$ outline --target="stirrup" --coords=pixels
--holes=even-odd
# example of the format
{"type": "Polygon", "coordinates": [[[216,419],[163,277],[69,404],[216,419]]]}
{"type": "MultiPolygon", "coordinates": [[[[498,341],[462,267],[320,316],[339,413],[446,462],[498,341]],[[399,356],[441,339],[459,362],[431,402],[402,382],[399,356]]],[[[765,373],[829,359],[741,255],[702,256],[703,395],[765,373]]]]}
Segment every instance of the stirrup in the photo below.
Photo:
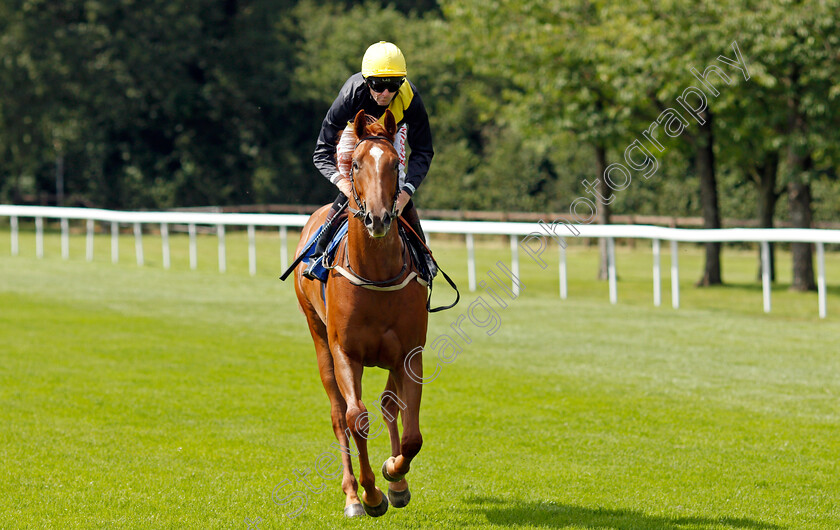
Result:
{"type": "Polygon", "coordinates": [[[325,221],[325,229],[320,233],[313,252],[309,259],[309,263],[301,275],[311,280],[315,280],[319,279],[313,272],[316,265],[324,256],[337,227],[338,219],[341,211],[335,213],[333,217],[325,221]]]}
{"type": "Polygon", "coordinates": [[[309,263],[302,273],[303,276],[311,280],[317,280],[318,278],[313,271],[315,267],[316,263],[318,263],[320,259],[323,255],[314,255],[309,258],[309,263]]]}
{"type": "Polygon", "coordinates": [[[315,260],[310,260],[309,263],[303,271],[303,277],[312,280],[317,280],[318,278],[312,271],[315,267],[315,260]]]}

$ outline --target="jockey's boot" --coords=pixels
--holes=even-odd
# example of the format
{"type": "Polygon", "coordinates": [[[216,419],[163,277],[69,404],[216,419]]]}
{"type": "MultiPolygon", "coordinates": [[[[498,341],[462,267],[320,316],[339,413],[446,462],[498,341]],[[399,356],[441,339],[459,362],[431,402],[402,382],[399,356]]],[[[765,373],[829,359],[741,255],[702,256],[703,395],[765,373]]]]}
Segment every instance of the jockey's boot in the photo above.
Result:
{"type": "Polygon", "coordinates": [[[426,268],[428,273],[427,281],[431,281],[437,274],[437,266],[432,256],[426,246],[426,238],[421,226],[419,216],[412,200],[409,200],[402,212],[402,216],[421,239],[423,244],[416,246],[421,255],[424,259],[426,268]]]}
{"type": "Polygon", "coordinates": [[[411,198],[402,211],[401,215],[422,240],[426,244],[426,238],[421,226],[419,216],[411,198]]]}
{"type": "Polygon", "coordinates": [[[309,264],[303,272],[303,276],[314,281],[317,277],[313,272],[314,266],[317,259],[323,255],[339,223],[335,221],[339,218],[338,214],[347,203],[347,198],[343,193],[339,193],[328,213],[324,224],[325,226],[318,238],[313,253],[309,259],[309,264]]]}

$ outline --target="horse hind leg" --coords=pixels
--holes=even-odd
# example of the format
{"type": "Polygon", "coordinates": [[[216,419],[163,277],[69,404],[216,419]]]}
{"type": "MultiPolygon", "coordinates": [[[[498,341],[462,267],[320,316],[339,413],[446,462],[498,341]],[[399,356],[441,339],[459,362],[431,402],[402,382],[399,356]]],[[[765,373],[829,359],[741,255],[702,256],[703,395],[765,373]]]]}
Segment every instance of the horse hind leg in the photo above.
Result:
{"type": "Polygon", "coordinates": [[[385,479],[389,481],[387,496],[390,504],[396,508],[402,508],[408,505],[411,496],[407,481],[404,477],[395,481],[387,472],[388,463],[394,461],[401,453],[400,437],[397,422],[397,416],[400,410],[407,407],[397,395],[397,389],[393,374],[390,374],[385,389],[380,398],[380,404],[383,418],[388,430],[391,448],[391,456],[383,465],[382,472],[385,479]]]}
{"type": "MultiPolygon", "coordinates": [[[[419,427],[419,410],[423,385],[407,374],[405,366],[400,366],[395,381],[397,388],[401,389],[400,396],[404,401],[405,408],[401,412],[403,430],[399,448],[399,454],[388,459],[383,466],[383,474],[388,481],[396,482],[402,480],[409,470],[411,461],[419,453],[423,442],[419,427]]],[[[422,374],[422,362],[419,355],[411,359],[413,374],[422,374]]]]}

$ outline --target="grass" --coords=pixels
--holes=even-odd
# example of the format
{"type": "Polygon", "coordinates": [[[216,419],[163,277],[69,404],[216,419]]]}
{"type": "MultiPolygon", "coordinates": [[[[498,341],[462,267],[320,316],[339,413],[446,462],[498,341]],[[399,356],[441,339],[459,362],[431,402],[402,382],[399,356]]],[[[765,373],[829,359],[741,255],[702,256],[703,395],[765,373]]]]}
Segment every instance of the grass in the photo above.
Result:
{"type": "MultiPolygon", "coordinates": [[[[321,493],[307,492],[307,508],[293,520],[284,515],[297,505],[277,506],[271,492],[286,480],[293,483],[281,491],[305,490],[294,473],[316,467],[319,454],[334,451],[328,403],[319,380],[310,338],[290,285],[279,282],[279,246],[275,232],[258,234],[258,276],[249,277],[244,234],[227,233],[228,273],[217,273],[215,237],[199,237],[199,269],[189,270],[186,237],[172,236],[172,270],[162,270],[158,238],[145,237],[145,267],[133,263],[133,238],[121,237],[121,263],[111,265],[109,237],[97,236],[93,263],[84,261],[84,237],[71,237],[70,260],[61,260],[58,235],[47,233],[44,259],[34,259],[34,235],[21,233],[21,256],[9,257],[9,233],[0,230],[0,441],[0,528],[246,528],[259,517],[258,528],[432,528],[759,529],[840,528],[840,375],[839,257],[828,254],[828,319],[818,319],[816,294],[789,293],[789,255],[779,251],[779,284],[773,289],[773,313],[763,314],[754,251],[724,251],[725,288],[692,288],[703,261],[697,247],[681,246],[681,310],[670,309],[667,251],[663,257],[663,307],[652,307],[649,246],[619,247],[619,304],[609,305],[606,283],[593,280],[598,255],[588,246],[569,246],[569,299],[559,300],[556,261],[545,272],[521,254],[524,293],[501,310],[485,290],[467,294],[456,309],[431,316],[429,340],[442,335],[479,295],[496,310],[497,331],[466,322],[462,327],[471,340],[452,364],[441,364],[440,376],[424,388],[421,422],[425,443],[409,474],[413,503],[376,520],[345,521],[339,480],[329,480],[321,493]]],[[[444,267],[466,292],[465,254],[462,244],[440,238],[432,242],[444,267]]],[[[479,281],[498,260],[509,261],[508,246],[491,237],[477,244],[479,281]]],[[[370,369],[365,378],[365,402],[372,402],[384,386],[384,372],[370,369]]],[[[376,469],[389,452],[385,435],[371,440],[372,463],[376,469]]],[[[442,303],[451,295],[440,281],[434,297],[442,303]]],[[[435,370],[434,350],[425,357],[427,375],[435,370]]]]}

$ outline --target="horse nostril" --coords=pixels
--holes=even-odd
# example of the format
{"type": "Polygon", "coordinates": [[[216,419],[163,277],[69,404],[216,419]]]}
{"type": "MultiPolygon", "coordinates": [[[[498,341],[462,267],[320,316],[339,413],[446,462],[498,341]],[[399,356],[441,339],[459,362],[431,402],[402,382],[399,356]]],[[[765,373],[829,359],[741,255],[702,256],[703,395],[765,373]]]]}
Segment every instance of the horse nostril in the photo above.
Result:
{"type": "Polygon", "coordinates": [[[391,221],[391,217],[390,213],[386,212],[383,217],[383,222],[385,225],[389,225],[391,221]]]}
{"type": "Polygon", "coordinates": [[[367,212],[364,217],[364,222],[366,226],[371,226],[373,223],[373,217],[371,213],[367,212]]]}

